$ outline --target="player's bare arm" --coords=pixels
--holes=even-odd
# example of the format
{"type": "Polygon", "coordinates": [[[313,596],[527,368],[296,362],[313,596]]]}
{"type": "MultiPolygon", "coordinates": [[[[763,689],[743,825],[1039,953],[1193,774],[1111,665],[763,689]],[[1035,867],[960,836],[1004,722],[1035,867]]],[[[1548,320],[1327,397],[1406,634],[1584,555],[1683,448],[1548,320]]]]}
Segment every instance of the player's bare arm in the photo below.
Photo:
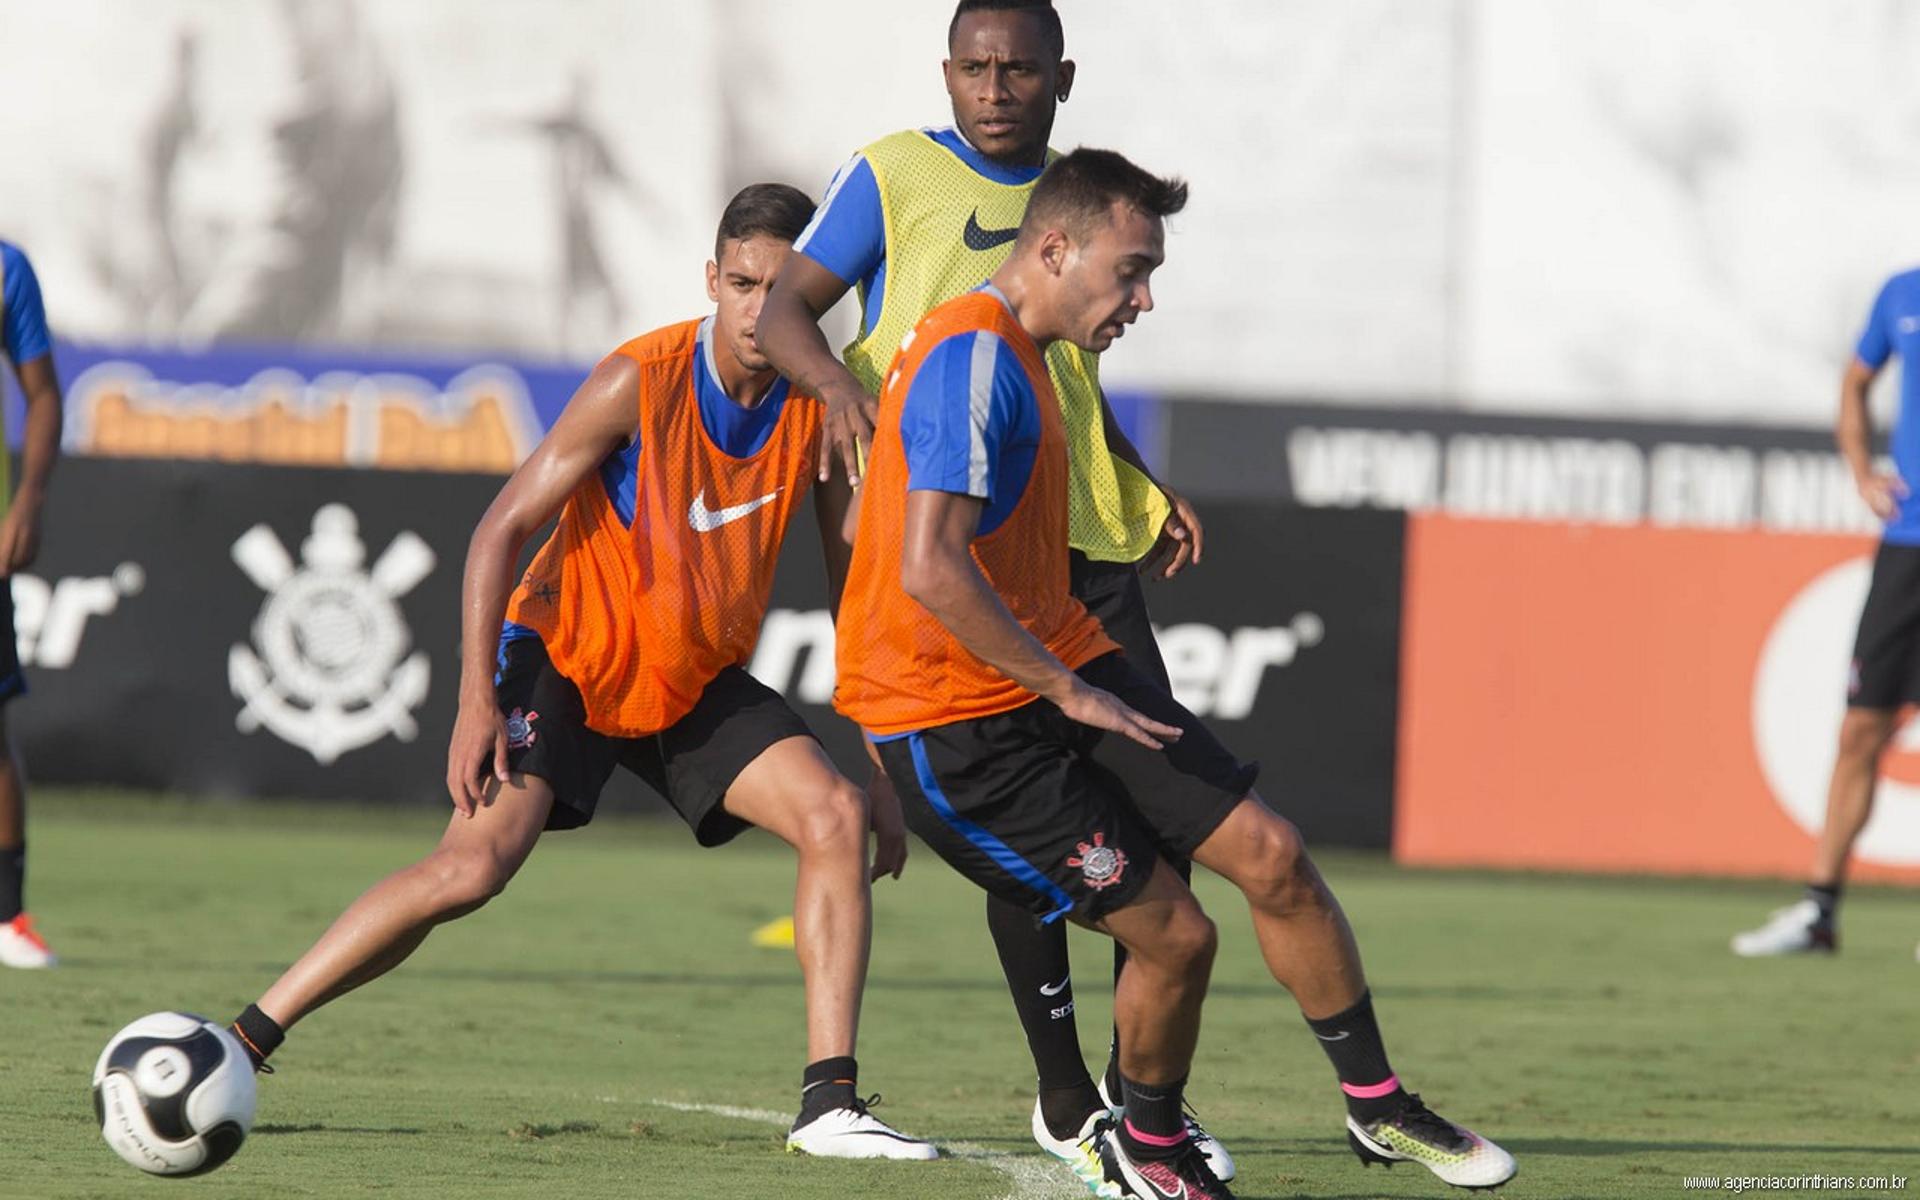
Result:
{"type": "MultiPolygon", "coordinates": [[[[840,602],[851,560],[851,513],[854,495],[850,484],[844,478],[833,477],[814,487],[814,506],[828,581],[830,611],[837,621],[840,602]]],[[[897,795],[875,759],[870,781],[865,788],[869,802],[870,824],[877,839],[870,879],[876,881],[886,875],[899,879],[908,855],[906,831],[897,795]]]]}
{"type": "Polygon", "coordinates": [[[1875,468],[1872,450],[1873,426],[1867,397],[1879,371],[1856,357],[1850,360],[1842,378],[1839,413],[1835,435],[1838,448],[1850,467],[1859,494],[1878,519],[1890,519],[1909,490],[1907,483],[1897,473],[1880,471],[1875,468]]]}
{"type": "Polygon", "coordinates": [[[51,353],[18,365],[16,373],[26,404],[21,477],[4,521],[0,521],[0,578],[29,567],[38,555],[41,517],[48,485],[59,452],[62,421],[62,395],[51,353]]]}
{"type": "Polygon", "coordinates": [[[878,402],[834,354],[818,322],[849,290],[850,285],[804,254],[789,256],[761,310],[756,336],[769,361],[799,389],[820,399],[827,409],[820,449],[819,480],[828,480],[835,455],[839,457],[849,481],[858,486],[860,465],[870,444],[878,402]]]}
{"type": "Polygon", "coordinates": [[[1155,749],[1179,738],[1181,730],[1146,717],[1107,692],[1086,683],[1015,619],[981,572],[969,549],[986,504],[978,498],[932,490],[915,490],[908,494],[901,565],[903,591],[933,614],[968,651],[1028,689],[1059,706],[1073,720],[1117,733],[1155,749]]]}
{"type": "Polygon", "coordinates": [[[528,539],[558,513],[569,496],[613,453],[635,434],[638,367],[628,358],[613,356],[602,362],[574,394],[546,437],[511,477],[484,514],[471,539],[463,578],[461,676],[457,716],[449,748],[447,786],[456,810],[469,817],[483,801],[488,777],[504,783],[507,777],[507,738],[493,687],[494,656],[519,557],[528,539]]]}

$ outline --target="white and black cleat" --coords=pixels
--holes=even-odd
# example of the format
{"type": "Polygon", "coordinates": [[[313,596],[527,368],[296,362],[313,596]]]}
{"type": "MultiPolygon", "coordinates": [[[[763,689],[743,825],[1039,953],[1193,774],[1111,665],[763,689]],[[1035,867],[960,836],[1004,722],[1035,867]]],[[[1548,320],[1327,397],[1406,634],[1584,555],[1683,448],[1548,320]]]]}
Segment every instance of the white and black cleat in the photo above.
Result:
{"type": "Polygon", "coordinates": [[[1731,940],[1731,948],[1736,955],[1743,957],[1766,957],[1813,953],[1834,953],[1837,949],[1837,938],[1833,923],[1822,919],[1820,906],[1810,899],[1802,899],[1796,903],[1774,911],[1763,926],[1735,935],[1731,940]]]}
{"type": "Polygon", "coordinates": [[[880,1099],[877,1095],[864,1101],[856,1100],[852,1105],[831,1110],[790,1131],[784,1144],[789,1153],[838,1158],[925,1161],[938,1158],[939,1152],[932,1143],[903,1134],[872,1115],[868,1106],[880,1099]]]}
{"type": "Polygon", "coordinates": [[[1470,1190],[1494,1190],[1512,1179],[1518,1170],[1514,1158],[1500,1146],[1431,1112],[1415,1093],[1407,1093],[1407,1103],[1394,1115],[1364,1124],[1349,1116],[1347,1120],[1349,1144],[1364,1166],[1379,1163],[1389,1168],[1397,1162],[1414,1162],[1425,1167],[1445,1183],[1470,1190]]]}

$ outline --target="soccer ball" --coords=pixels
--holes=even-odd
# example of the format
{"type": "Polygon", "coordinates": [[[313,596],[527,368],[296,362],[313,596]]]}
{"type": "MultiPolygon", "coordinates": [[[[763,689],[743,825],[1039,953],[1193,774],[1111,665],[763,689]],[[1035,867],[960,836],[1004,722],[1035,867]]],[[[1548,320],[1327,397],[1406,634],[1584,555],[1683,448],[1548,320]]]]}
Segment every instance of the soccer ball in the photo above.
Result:
{"type": "Polygon", "coordinates": [[[172,1176],[198,1175],[221,1165],[237,1151],[253,1123],[256,1099],[255,1075],[247,1053],[230,1031],[201,1017],[176,1011],[144,1015],[115,1034],[102,1052],[93,1074],[93,1102],[105,1141],[128,1163],[152,1174],[172,1176]]]}

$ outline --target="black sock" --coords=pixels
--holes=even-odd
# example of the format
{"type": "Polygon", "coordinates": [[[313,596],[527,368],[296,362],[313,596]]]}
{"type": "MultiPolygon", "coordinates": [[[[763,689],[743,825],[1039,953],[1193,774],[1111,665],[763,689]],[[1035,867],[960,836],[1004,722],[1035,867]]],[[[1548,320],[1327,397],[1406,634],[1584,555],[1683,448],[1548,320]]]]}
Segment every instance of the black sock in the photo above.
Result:
{"type": "MultiPolygon", "coordinates": [[[[1122,1104],[1123,1084],[1119,1066],[1119,1033],[1116,1025],[1112,1028],[1109,1047],[1110,1053],[1104,1081],[1107,1096],[1117,1104],[1122,1104]]],[[[1114,946],[1114,983],[1117,988],[1128,955],[1124,946],[1115,939],[1114,946]]],[[[1184,882],[1191,883],[1192,861],[1185,859],[1177,859],[1172,864],[1184,882]]]]}
{"type": "MultiPolygon", "coordinates": [[[[1044,1112],[1046,1095],[1051,1092],[1065,1096],[1077,1090],[1083,1100],[1080,1113],[1070,1121],[1071,1129],[1053,1129],[1057,1137],[1078,1130],[1086,1115],[1099,1105],[1079,1047],[1065,931],[1061,925],[1042,925],[1031,911],[990,894],[987,905],[987,923],[1036,1067],[1044,1112]]],[[[1061,1109],[1071,1106],[1055,1101],[1061,1109]]]]}
{"type": "Polygon", "coordinates": [[[1805,898],[1813,901],[1819,909],[1819,922],[1824,925],[1830,925],[1834,922],[1844,886],[1838,882],[1828,885],[1808,885],[1805,892],[1805,898]]]}
{"type": "Polygon", "coordinates": [[[1351,1116],[1364,1124],[1393,1114],[1402,1104],[1406,1095],[1389,1064],[1368,991],[1350,1008],[1329,1018],[1306,1020],[1336,1070],[1351,1116]]]}
{"type": "Polygon", "coordinates": [[[10,921],[24,910],[23,900],[26,853],[24,843],[16,848],[0,848],[0,924],[10,921]]]}
{"type": "Polygon", "coordinates": [[[285,1033],[280,1025],[254,1005],[249,1005],[232,1023],[233,1030],[247,1052],[256,1071],[264,1069],[266,1060],[284,1041],[285,1033]]]}
{"type": "Polygon", "coordinates": [[[834,1109],[850,1107],[854,1103],[857,1092],[857,1062],[853,1056],[835,1056],[809,1064],[804,1070],[801,1109],[795,1129],[834,1109]]]}
{"type": "Polygon", "coordinates": [[[1121,1134],[1128,1156],[1137,1159],[1171,1159],[1188,1141],[1182,1112],[1185,1077],[1167,1084],[1145,1084],[1122,1077],[1125,1116],[1121,1124],[1121,1134]]]}

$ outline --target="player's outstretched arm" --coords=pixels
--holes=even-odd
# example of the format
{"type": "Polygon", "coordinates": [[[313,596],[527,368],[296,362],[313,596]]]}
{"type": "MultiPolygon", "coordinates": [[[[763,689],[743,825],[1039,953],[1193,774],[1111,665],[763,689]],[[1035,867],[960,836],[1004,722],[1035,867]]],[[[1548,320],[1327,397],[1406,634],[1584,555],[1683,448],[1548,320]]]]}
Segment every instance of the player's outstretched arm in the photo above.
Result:
{"type": "Polygon", "coordinates": [[[847,293],[851,285],[805,254],[791,254],[763,305],[756,329],[756,339],[771,363],[799,389],[820,399],[827,409],[819,461],[819,480],[828,480],[835,455],[842,461],[847,479],[856,486],[877,415],[877,402],[834,354],[817,322],[847,293]]]}
{"type": "Polygon", "coordinates": [[[1872,449],[1873,431],[1868,395],[1879,370],[1856,357],[1849,361],[1841,382],[1839,413],[1835,433],[1837,446],[1850,467],[1858,492],[1877,517],[1883,520],[1891,518],[1908,492],[1908,484],[1896,474],[1875,470],[1872,449]]]}
{"type": "Polygon", "coordinates": [[[637,432],[638,367],[625,357],[611,356],[599,364],[572,397],[548,434],[510,478],[484,514],[471,538],[463,578],[461,675],[457,716],[449,748],[447,784],[455,809],[470,817],[483,800],[487,776],[506,781],[506,734],[493,691],[494,657],[521,550],[529,538],[558,513],[568,497],[637,432]]]}
{"type": "Polygon", "coordinates": [[[978,528],[985,502],[965,495],[925,489],[908,492],[902,560],[902,586],[908,595],[930,611],[970,652],[1038,695],[1057,704],[1071,719],[1117,733],[1157,750],[1182,732],[1141,714],[1107,692],[1085,683],[1014,618],[970,554],[970,543],[978,528]]]}

